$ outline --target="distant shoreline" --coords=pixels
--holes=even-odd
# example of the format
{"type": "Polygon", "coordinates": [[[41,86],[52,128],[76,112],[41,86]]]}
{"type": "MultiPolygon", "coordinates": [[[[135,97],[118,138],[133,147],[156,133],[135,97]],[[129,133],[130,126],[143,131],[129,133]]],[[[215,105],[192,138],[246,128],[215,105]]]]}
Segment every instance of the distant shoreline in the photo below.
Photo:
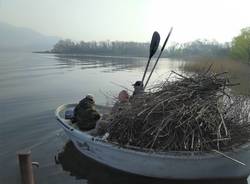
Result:
{"type": "MultiPolygon", "coordinates": [[[[59,52],[45,51],[34,51],[31,53],[44,54],[54,54],[63,55],[82,56],[88,56],[103,57],[121,58],[148,58],[148,56],[138,56],[122,55],[108,55],[102,54],[104,55],[98,54],[89,54],[85,53],[87,54],[83,53],[63,53],[59,52]]],[[[167,58],[171,59],[169,58],[171,57],[167,57],[163,56],[160,58],[167,58]]],[[[157,57],[158,56],[154,56],[153,58],[157,57]]],[[[172,59],[173,59],[175,58],[171,58],[172,59]]]]}
{"type": "Polygon", "coordinates": [[[48,53],[54,54],[50,51],[32,51],[32,53],[36,53],[45,54],[50,54],[48,53]]]}
{"type": "MultiPolygon", "coordinates": [[[[144,56],[128,55],[115,55],[101,54],[85,53],[78,53],[80,52],[73,53],[75,52],[69,53],[56,52],[48,51],[34,51],[31,53],[46,54],[53,54],[68,55],[77,55],[82,56],[80,55],[85,56],[95,56],[110,57],[126,57],[141,58],[148,58],[148,56],[144,56]]],[[[163,58],[167,58],[165,57],[160,57],[163,58]]]]}
{"type": "MultiPolygon", "coordinates": [[[[64,53],[60,52],[44,51],[34,51],[31,53],[44,54],[56,54],[60,55],[77,56],[86,56],[101,57],[124,58],[142,58],[146,59],[149,57],[147,56],[139,56],[121,55],[113,55],[97,54],[73,53],[64,53]]],[[[167,57],[163,55],[161,58],[174,60],[178,61],[182,60],[189,61],[197,61],[207,59],[211,59],[209,58],[199,56],[195,57],[194,56],[188,57],[172,57],[174,56],[167,57]]],[[[157,53],[156,55],[152,57],[154,58],[158,57],[157,53]]],[[[215,58],[211,58],[212,60],[215,58]]]]}

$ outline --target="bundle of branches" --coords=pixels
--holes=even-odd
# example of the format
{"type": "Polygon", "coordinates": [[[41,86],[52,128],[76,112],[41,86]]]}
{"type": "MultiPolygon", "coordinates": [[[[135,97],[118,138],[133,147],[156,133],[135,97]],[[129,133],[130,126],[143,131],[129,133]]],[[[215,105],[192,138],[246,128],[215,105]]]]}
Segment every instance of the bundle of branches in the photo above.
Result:
{"type": "Polygon", "coordinates": [[[122,146],[133,146],[158,151],[209,151],[214,149],[219,150],[230,150],[250,141],[249,102],[243,97],[236,97],[229,94],[229,86],[235,85],[230,83],[225,73],[215,74],[208,71],[202,74],[197,74],[190,76],[184,76],[175,72],[171,72],[179,79],[172,80],[172,77],[161,84],[154,86],[149,93],[145,93],[134,97],[130,100],[130,104],[124,106],[119,112],[115,114],[108,129],[109,134],[108,141],[116,143],[122,146]]]}

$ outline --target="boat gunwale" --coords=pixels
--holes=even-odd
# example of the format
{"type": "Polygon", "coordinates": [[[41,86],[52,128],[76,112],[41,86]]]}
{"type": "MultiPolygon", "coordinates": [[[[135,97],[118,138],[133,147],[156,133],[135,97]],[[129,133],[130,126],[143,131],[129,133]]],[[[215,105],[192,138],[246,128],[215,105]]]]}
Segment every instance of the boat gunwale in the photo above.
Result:
{"type": "MultiPolygon", "coordinates": [[[[65,119],[60,116],[60,112],[65,109],[71,107],[75,106],[77,104],[65,104],[61,105],[56,109],[55,114],[58,120],[62,126],[64,130],[69,131],[72,135],[78,139],[81,139],[84,135],[84,138],[95,143],[96,144],[107,147],[111,147],[114,149],[118,149],[124,151],[124,152],[135,153],[140,155],[158,157],[170,158],[179,159],[183,159],[196,160],[221,158],[224,157],[224,156],[215,152],[201,151],[166,151],[168,152],[160,151],[155,151],[151,149],[146,149],[133,146],[122,146],[117,143],[113,142],[110,142],[106,141],[99,137],[97,137],[90,135],[86,132],[81,131],[73,127],[67,123],[71,121],[65,119]]],[[[230,155],[241,152],[250,150],[250,143],[248,143],[241,145],[241,146],[229,151],[221,151],[222,153],[226,155],[230,155]]],[[[97,105],[97,107],[101,107],[103,106],[97,105]]]]}

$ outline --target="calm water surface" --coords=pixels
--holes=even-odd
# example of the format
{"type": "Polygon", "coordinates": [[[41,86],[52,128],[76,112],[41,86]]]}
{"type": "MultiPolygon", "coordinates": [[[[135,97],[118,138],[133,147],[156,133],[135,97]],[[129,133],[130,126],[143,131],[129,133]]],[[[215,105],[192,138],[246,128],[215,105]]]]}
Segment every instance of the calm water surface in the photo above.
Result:
{"type": "MultiPolygon", "coordinates": [[[[0,99],[1,109],[0,114],[1,118],[0,123],[0,183],[20,183],[19,170],[17,164],[16,154],[19,150],[28,149],[32,150],[32,160],[40,162],[40,168],[34,168],[36,180],[38,184],[49,183],[57,184],[66,183],[171,183],[171,181],[159,181],[150,179],[140,178],[113,170],[93,162],[83,157],[81,161],[77,160],[77,150],[67,148],[71,146],[68,142],[64,152],[61,152],[67,141],[67,139],[55,120],[54,111],[58,106],[64,103],[78,102],[82,98],[89,93],[93,94],[98,104],[108,105],[112,104],[112,98],[122,89],[119,85],[132,89],[132,84],[137,80],[141,79],[147,58],[129,58],[115,57],[52,55],[46,54],[18,53],[0,53],[0,99]],[[55,164],[54,156],[59,155],[60,164],[55,164]]],[[[182,62],[173,61],[166,59],[161,59],[152,78],[151,84],[167,77],[172,69],[178,72],[178,67],[182,62]]]]}

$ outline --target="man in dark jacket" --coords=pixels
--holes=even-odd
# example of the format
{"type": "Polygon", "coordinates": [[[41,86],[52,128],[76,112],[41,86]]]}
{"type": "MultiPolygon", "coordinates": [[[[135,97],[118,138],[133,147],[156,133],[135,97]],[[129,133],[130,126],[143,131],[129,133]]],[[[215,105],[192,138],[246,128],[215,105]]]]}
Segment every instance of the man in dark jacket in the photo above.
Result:
{"type": "Polygon", "coordinates": [[[74,122],[78,124],[79,129],[83,131],[87,131],[91,129],[95,128],[96,123],[100,118],[100,114],[96,111],[95,107],[95,103],[92,95],[88,95],[83,99],[81,100],[74,110],[74,115],[75,119],[74,122]]]}
{"type": "Polygon", "coordinates": [[[134,86],[134,90],[133,95],[134,96],[141,94],[142,94],[144,93],[144,89],[142,81],[137,81],[132,85],[134,86]]]}

